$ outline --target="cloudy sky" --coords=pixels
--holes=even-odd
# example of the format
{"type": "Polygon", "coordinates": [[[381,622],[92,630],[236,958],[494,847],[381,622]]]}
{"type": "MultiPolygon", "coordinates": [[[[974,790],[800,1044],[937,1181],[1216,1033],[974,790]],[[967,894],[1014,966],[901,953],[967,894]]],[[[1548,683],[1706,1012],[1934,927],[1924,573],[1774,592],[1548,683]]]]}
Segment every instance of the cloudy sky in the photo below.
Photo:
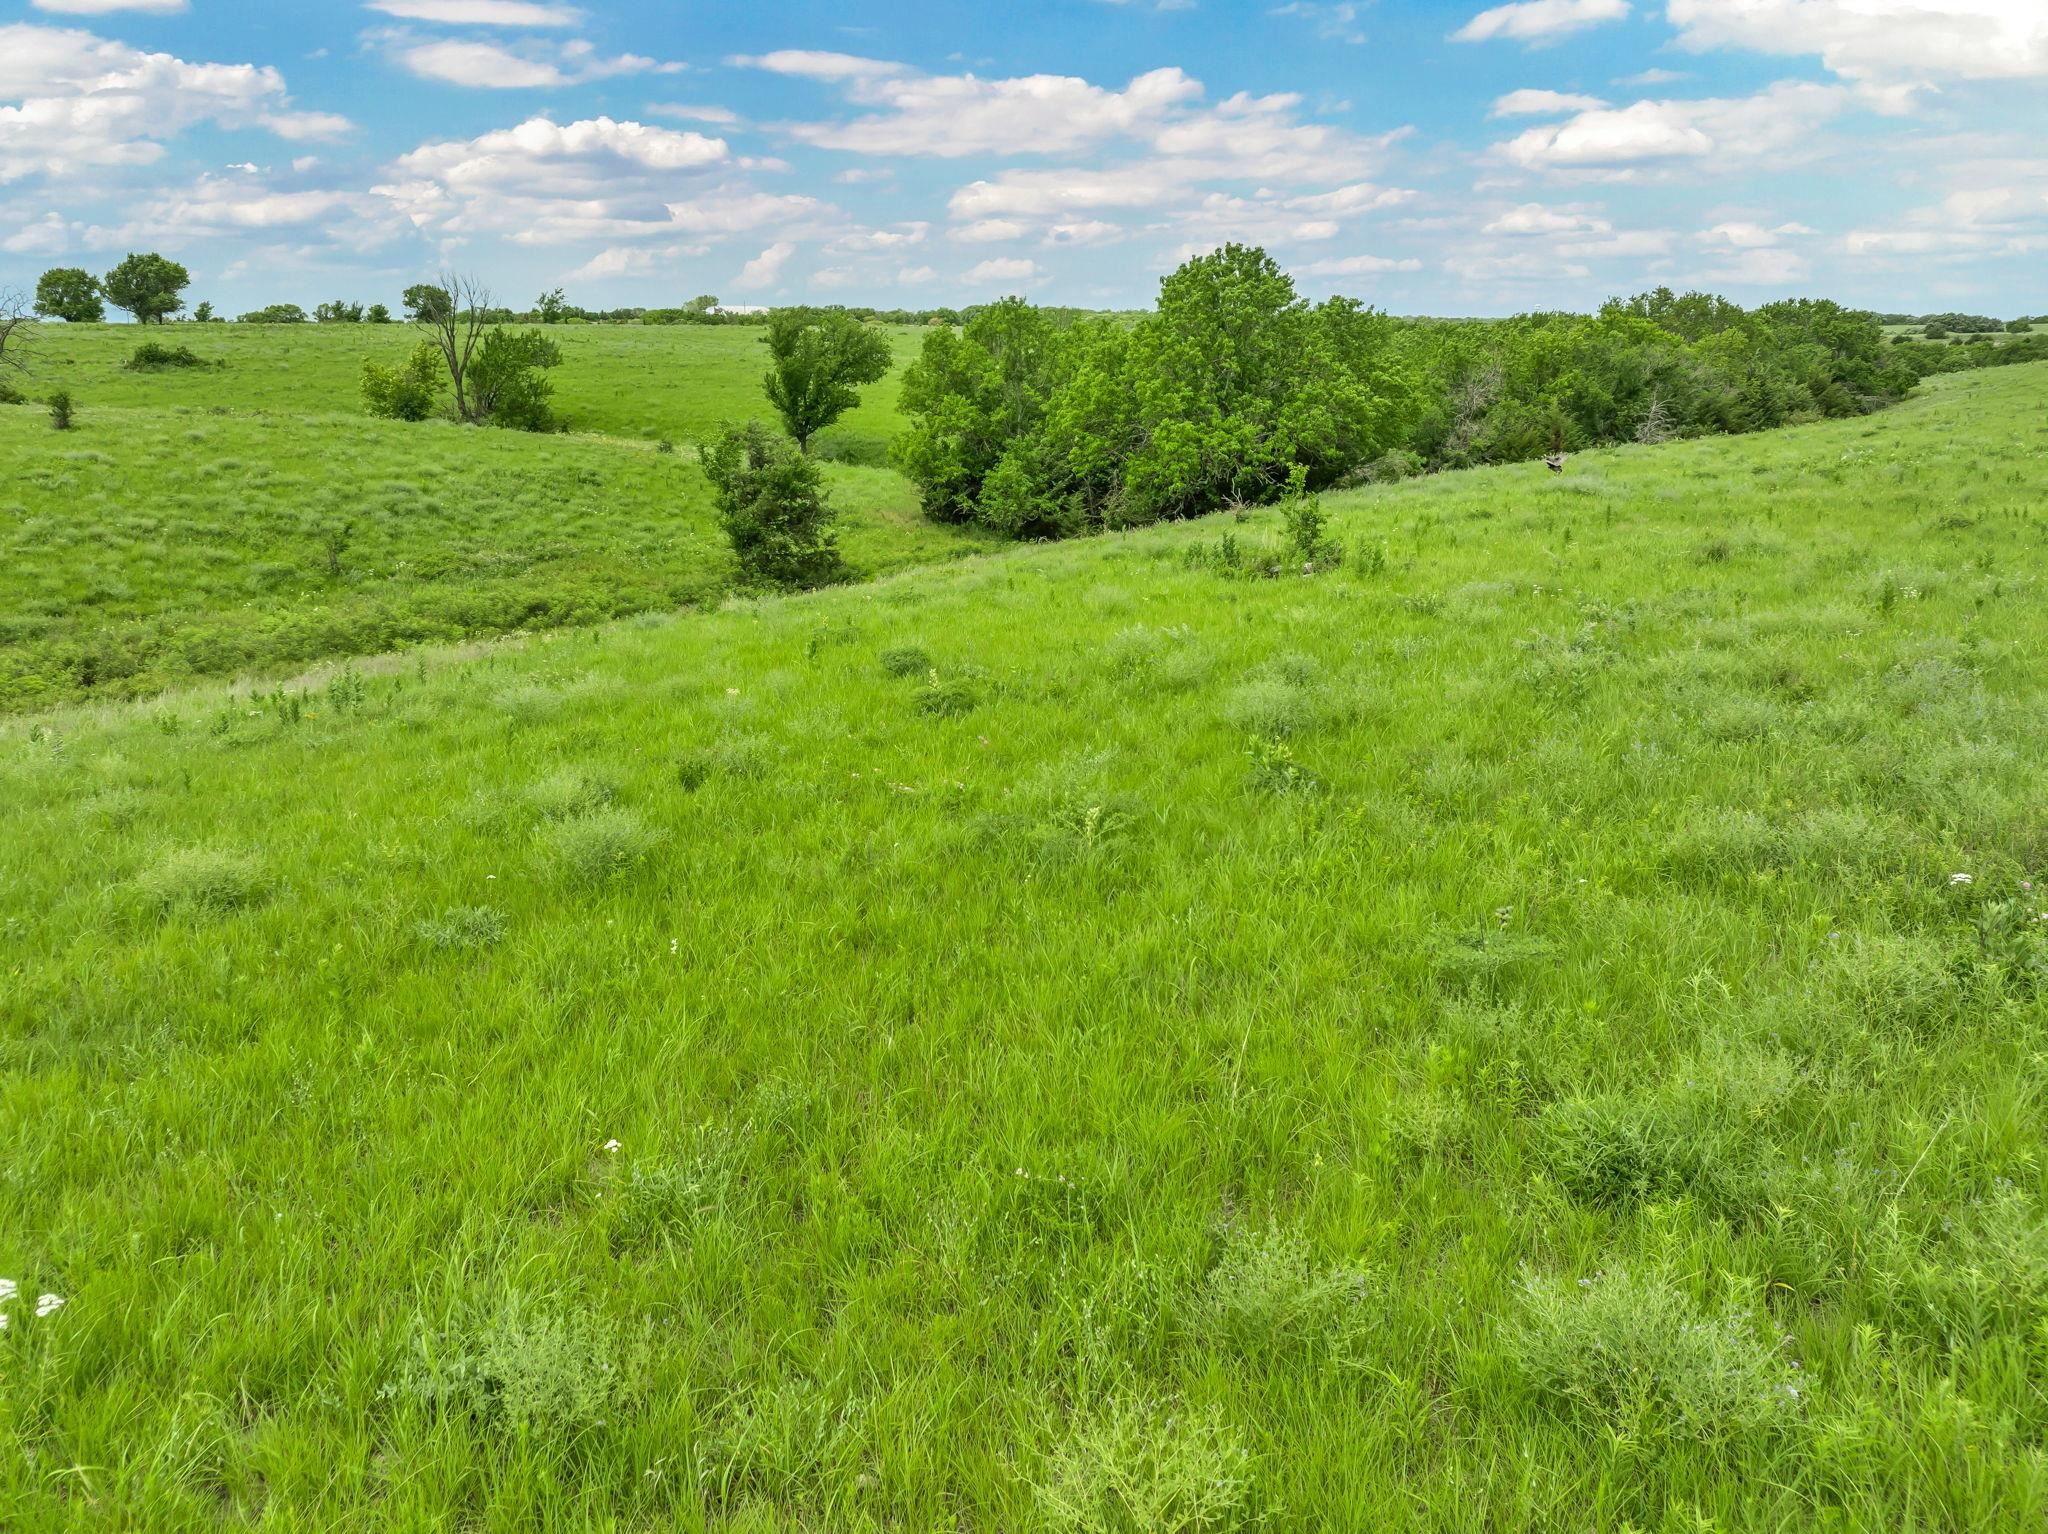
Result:
{"type": "Polygon", "coordinates": [[[509,302],[560,284],[589,306],[674,303],[702,291],[757,304],[801,298],[916,306],[1023,292],[1047,302],[1140,306],[1178,259],[1230,238],[1267,244],[1311,293],[1350,292],[1398,312],[1489,313],[1595,303],[1660,283],[1717,288],[1747,302],[1807,292],[1883,308],[2048,312],[2048,0],[1527,0],[1485,8],[1472,0],[749,0],[0,0],[0,286],[27,283],[53,263],[104,269],[129,249],[159,249],[187,262],[199,297],[231,312],[268,302],[384,298],[444,264],[475,271],[509,302]]]}

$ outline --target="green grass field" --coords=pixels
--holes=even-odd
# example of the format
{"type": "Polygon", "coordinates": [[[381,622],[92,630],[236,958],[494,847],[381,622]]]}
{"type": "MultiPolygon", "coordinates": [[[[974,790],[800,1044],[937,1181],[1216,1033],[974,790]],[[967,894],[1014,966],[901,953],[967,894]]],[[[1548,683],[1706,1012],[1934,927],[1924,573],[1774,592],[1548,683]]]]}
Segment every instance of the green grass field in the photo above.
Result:
{"type": "MultiPolygon", "coordinates": [[[[134,374],[122,368],[141,334],[134,326],[49,327],[40,340],[33,394],[66,387],[78,401],[78,430],[53,432],[40,405],[0,407],[0,452],[11,469],[0,495],[0,713],[95,695],[145,695],[194,676],[287,676],[315,660],[716,602],[736,578],[692,445],[726,420],[766,417],[756,328],[560,327],[559,398],[576,434],[544,436],[376,421],[363,414],[355,391],[364,354],[397,357],[418,340],[405,326],[176,327],[168,336],[227,368],[134,374]]],[[[864,575],[940,560],[988,541],[925,521],[909,484],[884,465],[899,375],[890,376],[820,442],[850,564],[864,575]]],[[[915,334],[896,335],[906,359],[915,334]]]]}
{"type": "Polygon", "coordinates": [[[1327,498],[1349,556],[1335,573],[1231,579],[1201,551],[1277,541],[1274,512],[975,557],[839,590],[353,665],[262,694],[216,687],[0,721],[0,1274],[20,1287],[0,1342],[0,1527],[27,1529],[1180,1530],[2022,1530],[2048,1520],[2048,893],[2047,367],[1945,377],[1885,415],[1755,436],[1622,449],[1327,498]]]}
{"type": "MultiPolygon", "coordinates": [[[[45,326],[39,338],[35,394],[66,387],[87,407],[102,405],[209,409],[217,405],[307,414],[360,413],[359,390],[364,359],[396,365],[419,343],[422,334],[408,325],[181,325],[145,332],[133,325],[45,326]],[[124,366],[142,340],[187,347],[215,368],[134,373],[124,366]]],[[[572,432],[684,443],[701,440],[726,420],[773,419],[760,387],[769,364],[761,326],[562,325],[542,328],[562,348],[564,362],[554,373],[556,409],[572,432]]],[[[893,326],[887,331],[898,358],[897,371],[863,392],[863,403],[827,434],[828,449],[871,459],[896,431],[901,372],[915,356],[924,331],[893,326]]]]}

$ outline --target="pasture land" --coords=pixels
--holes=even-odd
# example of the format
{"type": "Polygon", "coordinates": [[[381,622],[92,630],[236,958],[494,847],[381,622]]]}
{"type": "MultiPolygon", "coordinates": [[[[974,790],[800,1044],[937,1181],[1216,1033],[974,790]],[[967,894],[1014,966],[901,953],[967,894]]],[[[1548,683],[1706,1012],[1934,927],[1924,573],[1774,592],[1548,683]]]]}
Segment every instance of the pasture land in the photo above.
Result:
{"type": "MultiPolygon", "coordinates": [[[[557,374],[568,420],[611,435],[534,435],[371,420],[355,392],[363,355],[399,356],[418,339],[406,326],[223,326],[177,326],[168,337],[227,367],[132,374],[121,367],[142,335],[136,326],[49,327],[40,340],[34,393],[65,386],[78,401],[78,430],[52,432],[40,406],[0,407],[0,453],[11,470],[0,490],[0,712],[35,709],[76,697],[142,695],[193,677],[282,676],[320,659],[715,602],[734,585],[734,568],[691,443],[722,420],[762,416],[763,351],[752,328],[556,327],[566,358],[557,374]]],[[[863,575],[939,560],[993,540],[927,522],[907,482],[883,465],[894,424],[895,374],[820,442],[850,564],[863,575]]]]}
{"type": "MultiPolygon", "coordinates": [[[[396,366],[423,338],[412,325],[327,324],[267,325],[233,323],[142,329],[132,325],[46,326],[40,331],[35,393],[68,388],[83,405],[257,409],[287,413],[362,413],[359,392],[364,359],[396,366]],[[188,348],[213,367],[135,373],[126,367],[137,345],[145,340],[188,348]]],[[[769,364],[761,326],[560,325],[539,327],[562,348],[564,363],[550,375],[556,384],[555,405],[567,428],[574,433],[693,444],[728,420],[773,419],[760,387],[769,364]]],[[[887,378],[863,391],[863,402],[826,435],[825,453],[875,462],[899,425],[896,407],[902,369],[912,361],[925,332],[914,327],[886,327],[898,364],[887,378]]]]}
{"type": "Polygon", "coordinates": [[[2048,1519],[2048,923],[2048,673],[2048,367],[1944,377],[1885,415],[1752,436],[1580,454],[1558,480],[1531,464],[1328,498],[1343,567],[1259,579],[1276,512],[1014,550],[853,587],[337,670],[283,692],[216,689],[1,721],[0,1273],[22,1287],[0,1354],[0,1526],[27,1528],[1204,1529],[2024,1529],[2048,1519]]]}

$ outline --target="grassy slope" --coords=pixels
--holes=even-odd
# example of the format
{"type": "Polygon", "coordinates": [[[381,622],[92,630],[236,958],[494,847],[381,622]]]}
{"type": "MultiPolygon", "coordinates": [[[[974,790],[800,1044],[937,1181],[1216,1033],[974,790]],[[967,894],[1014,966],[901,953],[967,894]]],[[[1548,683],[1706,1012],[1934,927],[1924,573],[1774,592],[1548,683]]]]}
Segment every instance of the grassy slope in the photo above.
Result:
{"type": "MultiPolygon", "coordinates": [[[[372,358],[396,365],[417,345],[422,335],[406,325],[223,325],[141,329],[131,325],[49,326],[40,331],[35,393],[66,387],[84,406],[232,406],[298,412],[357,411],[362,361],[372,358]],[[123,367],[141,340],[184,346],[224,368],[135,374],[123,367]]],[[[761,327],[583,326],[541,327],[560,344],[565,360],[556,374],[556,406],[572,431],[644,439],[701,440],[725,420],[773,419],[759,386],[768,365],[761,327]]],[[[923,331],[893,326],[888,332],[899,362],[894,373],[864,393],[863,403],[829,433],[850,451],[894,436],[901,371],[913,359],[923,331]]]]}
{"type": "MultiPolygon", "coordinates": [[[[652,452],[642,436],[687,444],[725,418],[762,414],[757,330],[562,327],[561,395],[572,422],[634,440],[480,432],[372,421],[357,412],[354,376],[366,351],[400,352],[413,339],[400,327],[181,327],[166,336],[231,364],[226,370],[135,375],[120,369],[140,332],[104,327],[56,327],[41,339],[36,388],[68,386],[80,402],[79,431],[53,433],[37,407],[0,408],[0,450],[11,470],[0,496],[0,712],[40,707],[95,691],[138,696],[190,676],[288,671],[320,657],[378,652],[405,643],[562,625],[717,598],[734,576],[694,454],[652,452]],[[352,529],[337,570],[328,560],[327,533],[352,529]]],[[[866,574],[939,559],[986,542],[924,521],[910,485],[878,463],[895,421],[893,375],[841,424],[824,450],[863,459],[828,467],[828,485],[845,514],[844,550],[866,574]]]]}
{"type": "Polygon", "coordinates": [[[0,1336],[1,1523],[23,1528],[202,1527],[259,1513],[299,1527],[1041,1528],[1105,1466],[1166,1465],[1227,1509],[1206,1526],[1278,1528],[2030,1528],[2048,1516],[2048,1257],[2042,1161],[2048,1032],[2024,937],[1991,907],[2048,870],[2043,653],[2048,369],[1953,377],[1885,416],[1751,437],[1580,455],[1561,481],[1525,465],[1333,500],[1354,557],[1339,575],[1234,583],[1183,560],[1216,524],[1011,552],[834,593],[512,644],[370,676],[359,706],[314,691],[299,722],[220,694],[0,723],[1,1122],[0,1273],[70,1302],[0,1336]]]}

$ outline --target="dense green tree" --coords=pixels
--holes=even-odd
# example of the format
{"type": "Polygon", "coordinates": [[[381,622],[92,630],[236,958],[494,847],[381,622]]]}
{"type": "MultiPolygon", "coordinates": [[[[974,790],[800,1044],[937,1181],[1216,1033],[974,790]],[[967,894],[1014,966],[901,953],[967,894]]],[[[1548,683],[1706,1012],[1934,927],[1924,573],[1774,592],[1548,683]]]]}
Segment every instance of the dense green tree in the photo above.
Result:
{"type": "Polygon", "coordinates": [[[361,323],[364,318],[364,307],[361,303],[336,300],[319,303],[314,312],[314,319],[321,323],[361,323]]]}
{"type": "Polygon", "coordinates": [[[246,324],[299,324],[308,322],[308,316],[301,306],[291,303],[271,304],[257,310],[247,312],[239,316],[239,322],[246,324]]]}
{"type": "Polygon", "coordinates": [[[542,294],[536,302],[535,311],[537,319],[544,324],[557,324],[567,317],[569,308],[563,288],[558,288],[542,294]]]}
{"type": "Polygon", "coordinates": [[[897,462],[920,487],[926,514],[939,521],[962,522],[975,517],[985,481],[1014,443],[1037,431],[1054,385],[1060,338],[1046,312],[1017,297],[981,308],[959,334],[948,326],[931,330],[918,358],[905,373],[900,409],[913,423],[893,447],[897,462]]]}
{"type": "Polygon", "coordinates": [[[537,328],[518,332],[495,327],[486,333],[468,375],[468,396],[472,419],[519,430],[544,431],[552,427],[551,403],[553,383],[545,374],[561,362],[560,347],[537,328]]]}
{"type": "Polygon", "coordinates": [[[392,322],[392,316],[388,307],[381,303],[373,303],[368,308],[364,317],[366,323],[375,324],[388,324],[392,322]]]}
{"type": "Polygon", "coordinates": [[[1265,251],[1233,245],[1187,263],[1163,282],[1157,310],[1129,325],[1107,318],[1060,327],[1059,318],[1012,298],[973,314],[961,335],[934,329],[906,378],[902,406],[913,422],[897,446],[898,461],[919,485],[928,514],[947,520],[971,519],[1014,535],[1039,536],[1198,514],[1235,501],[1265,502],[1281,496],[1298,470],[1309,488],[1321,487],[1402,442],[1419,407],[1413,386],[1402,375],[1394,322],[1349,299],[1311,308],[1265,251]]]}
{"type": "Polygon", "coordinates": [[[105,307],[99,281],[90,273],[78,268],[53,268],[43,273],[37,284],[34,308],[36,313],[45,318],[74,323],[97,323],[105,320],[105,307]]]}
{"type": "Polygon", "coordinates": [[[441,317],[450,314],[453,307],[447,287],[434,284],[416,284],[406,288],[402,298],[402,304],[408,319],[415,323],[431,324],[441,317]]]}
{"type": "Polygon", "coordinates": [[[789,441],[759,423],[726,427],[714,443],[700,449],[700,460],[711,484],[724,528],[744,577],[752,581],[788,587],[813,587],[839,580],[845,572],[836,547],[835,512],[821,489],[818,466],[789,441]]]}
{"type": "Polygon", "coordinates": [[[191,282],[185,266],[155,253],[129,255],[102,280],[101,287],[108,301],[132,314],[139,323],[162,323],[185,307],[181,293],[191,282]]]}
{"type": "Polygon", "coordinates": [[[881,379],[893,360],[886,336],[842,310],[799,307],[775,310],[768,322],[767,340],[772,362],[763,387],[801,453],[808,453],[812,439],[859,402],[859,387],[881,379]]]}

